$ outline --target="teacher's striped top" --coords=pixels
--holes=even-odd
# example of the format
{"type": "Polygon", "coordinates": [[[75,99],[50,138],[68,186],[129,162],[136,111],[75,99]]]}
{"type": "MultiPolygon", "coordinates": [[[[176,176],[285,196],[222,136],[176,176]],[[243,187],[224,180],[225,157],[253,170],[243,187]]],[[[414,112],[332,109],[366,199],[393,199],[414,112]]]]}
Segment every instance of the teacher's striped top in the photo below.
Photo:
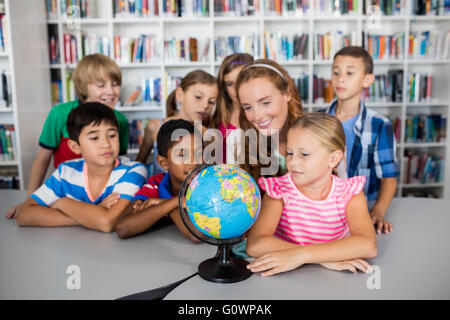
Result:
{"type": "Polygon", "coordinates": [[[363,175],[345,179],[332,175],[332,186],[328,197],[324,200],[317,201],[310,199],[299,191],[292,178],[289,173],[283,176],[279,177],[260,178],[258,182],[261,188],[266,191],[269,196],[274,199],[282,199],[284,203],[282,214],[274,235],[284,240],[301,245],[316,244],[341,239],[349,235],[349,229],[346,214],[346,207],[351,198],[362,192],[366,178],[363,175]]]}

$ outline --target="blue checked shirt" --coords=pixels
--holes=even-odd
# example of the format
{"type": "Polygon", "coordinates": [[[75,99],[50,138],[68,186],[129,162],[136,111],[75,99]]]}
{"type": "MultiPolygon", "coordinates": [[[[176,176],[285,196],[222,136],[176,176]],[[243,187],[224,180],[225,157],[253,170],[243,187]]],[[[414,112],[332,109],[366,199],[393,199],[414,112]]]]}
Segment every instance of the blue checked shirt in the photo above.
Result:
{"type": "MultiPolygon", "coordinates": [[[[377,198],[381,183],[381,178],[394,177],[399,177],[399,169],[396,159],[394,134],[392,125],[389,119],[378,113],[365,107],[363,101],[361,101],[359,114],[353,128],[355,139],[351,151],[349,165],[347,171],[348,177],[359,176],[366,176],[366,181],[364,188],[364,192],[368,201],[369,209],[374,205],[377,198]]],[[[330,107],[319,110],[328,114],[337,106],[337,100],[334,100],[330,107]]],[[[348,150],[345,155],[348,157],[348,150]]]]}

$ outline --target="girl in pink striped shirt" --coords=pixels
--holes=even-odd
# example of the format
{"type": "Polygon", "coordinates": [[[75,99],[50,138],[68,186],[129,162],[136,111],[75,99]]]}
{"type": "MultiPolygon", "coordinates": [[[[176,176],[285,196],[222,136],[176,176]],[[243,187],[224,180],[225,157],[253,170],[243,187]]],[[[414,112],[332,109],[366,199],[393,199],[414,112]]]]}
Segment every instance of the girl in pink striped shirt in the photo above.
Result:
{"type": "Polygon", "coordinates": [[[262,275],[267,276],[297,268],[306,263],[318,263],[327,268],[335,270],[370,271],[371,267],[363,258],[374,258],[377,254],[377,246],[375,233],[368,210],[366,200],[362,191],[366,177],[359,176],[347,179],[342,179],[333,174],[333,170],[344,157],[345,145],[345,135],[340,121],[336,117],[320,113],[308,113],[294,122],[288,132],[287,143],[287,174],[281,177],[259,178],[259,185],[266,193],[263,199],[260,215],[248,235],[247,254],[258,258],[247,266],[254,272],[264,271],[262,275]]]}

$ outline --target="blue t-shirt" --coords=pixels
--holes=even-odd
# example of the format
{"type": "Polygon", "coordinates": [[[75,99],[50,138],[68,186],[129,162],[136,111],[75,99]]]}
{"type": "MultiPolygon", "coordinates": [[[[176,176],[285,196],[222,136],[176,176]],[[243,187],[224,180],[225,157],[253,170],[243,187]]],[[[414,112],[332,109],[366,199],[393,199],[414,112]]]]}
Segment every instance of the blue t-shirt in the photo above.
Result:
{"type": "Polygon", "coordinates": [[[132,161],[125,157],[119,157],[116,161],[116,165],[111,174],[103,192],[97,199],[93,199],[89,191],[87,176],[87,166],[83,158],[64,162],[59,165],[50,178],[47,179],[44,184],[33,193],[30,197],[43,206],[50,206],[59,199],[65,197],[91,204],[99,204],[109,195],[113,193],[118,193],[122,199],[132,200],[134,196],[145,182],[147,175],[147,171],[143,164],[138,162],[132,161]]]}
{"type": "MultiPolygon", "coordinates": [[[[350,162],[351,154],[355,138],[355,134],[353,130],[353,129],[358,118],[359,114],[356,114],[355,116],[351,118],[344,122],[341,122],[343,127],[346,139],[346,153],[347,169],[350,165],[350,162]]],[[[335,116],[336,116],[335,112],[335,108],[331,108],[331,114],[335,116]]]]}

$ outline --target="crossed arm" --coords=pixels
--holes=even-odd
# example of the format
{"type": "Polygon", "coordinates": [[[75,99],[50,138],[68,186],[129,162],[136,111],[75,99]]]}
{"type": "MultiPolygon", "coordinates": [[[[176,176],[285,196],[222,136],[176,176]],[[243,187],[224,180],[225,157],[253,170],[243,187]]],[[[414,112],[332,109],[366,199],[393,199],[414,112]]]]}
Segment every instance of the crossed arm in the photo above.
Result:
{"type": "Polygon", "coordinates": [[[112,232],[123,211],[125,210],[130,201],[125,199],[120,199],[108,209],[102,206],[87,203],[67,198],[61,198],[51,205],[51,207],[46,207],[39,204],[32,198],[28,198],[17,215],[16,219],[18,226],[42,226],[49,227],[66,226],[81,225],[86,227],[92,229],[107,233],[112,232]]]}

